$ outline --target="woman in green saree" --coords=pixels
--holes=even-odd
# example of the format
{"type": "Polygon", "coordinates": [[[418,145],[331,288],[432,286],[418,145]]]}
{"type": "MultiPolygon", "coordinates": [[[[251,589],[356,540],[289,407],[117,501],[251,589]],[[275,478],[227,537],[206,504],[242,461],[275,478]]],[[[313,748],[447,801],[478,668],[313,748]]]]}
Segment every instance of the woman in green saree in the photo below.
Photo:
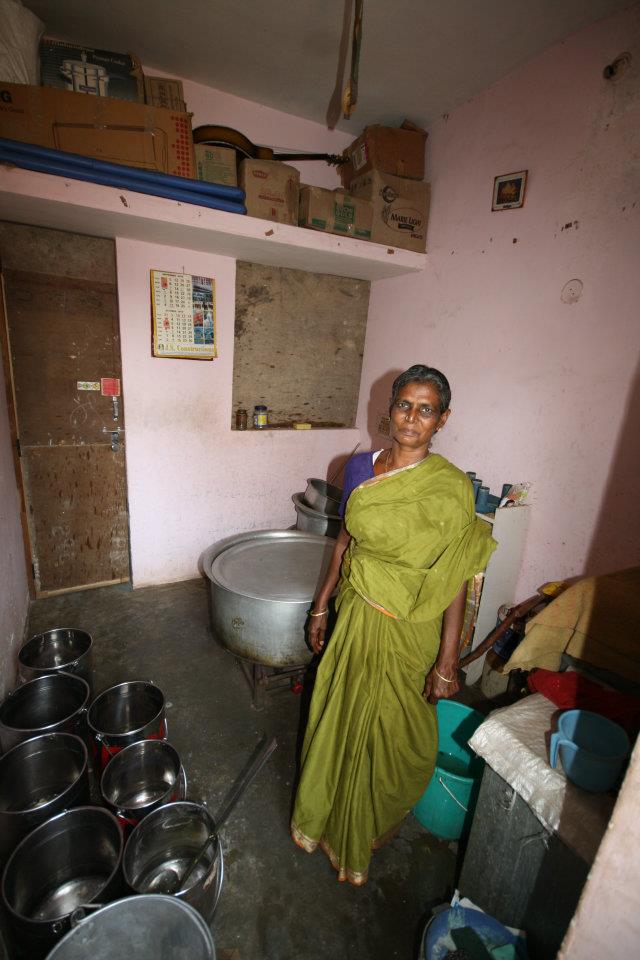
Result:
{"type": "Polygon", "coordinates": [[[458,649],[469,579],[484,568],[495,545],[487,524],[476,518],[472,487],[467,476],[439,455],[428,453],[432,437],[449,419],[450,387],[443,373],[417,364],[394,381],[390,410],[392,446],[372,460],[367,478],[348,497],[344,523],[325,579],[317,593],[311,615],[310,642],[316,654],[324,648],[328,602],[340,578],[336,624],[318,669],[302,753],[302,765],[291,825],[292,839],[309,853],[321,846],[338,872],[338,878],[359,885],[366,883],[371,852],[394,834],[431,779],[437,753],[436,701],[458,692],[458,649]]]}

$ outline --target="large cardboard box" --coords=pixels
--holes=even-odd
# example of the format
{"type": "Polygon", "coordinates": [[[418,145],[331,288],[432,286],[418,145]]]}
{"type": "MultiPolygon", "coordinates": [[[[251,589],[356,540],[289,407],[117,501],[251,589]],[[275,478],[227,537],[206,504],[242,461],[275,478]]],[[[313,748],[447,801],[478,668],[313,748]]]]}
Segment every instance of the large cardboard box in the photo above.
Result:
{"type": "Polygon", "coordinates": [[[195,176],[190,114],[146,106],[142,104],[29,85],[0,83],[0,136],[108,161],[191,178],[195,176]]]}
{"type": "Polygon", "coordinates": [[[195,144],[194,146],[197,178],[204,181],[237,187],[237,168],[236,153],[233,149],[202,144],[195,144]]]}
{"type": "Polygon", "coordinates": [[[324,188],[309,186],[303,186],[300,191],[300,205],[298,217],[299,225],[324,232],[346,235],[370,241],[373,215],[373,206],[368,200],[351,196],[343,190],[329,190],[324,188]]]}
{"type": "Polygon", "coordinates": [[[351,193],[371,201],[373,205],[372,241],[423,253],[426,249],[426,238],[430,193],[430,184],[381,173],[374,170],[352,181],[350,189],[351,193]]]}
{"type": "Polygon", "coordinates": [[[296,168],[278,161],[245,159],[239,165],[239,185],[245,192],[245,203],[248,215],[259,218],[294,225],[298,224],[299,190],[300,173],[296,168]]]}
{"type": "Polygon", "coordinates": [[[406,121],[407,127],[394,128],[377,125],[366,127],[362,133],[345,151],[349,160],[339,168],[343,186],[349,188],[352,180],[373,170],[417,180],[425,179],[425,156],[426,132],[406,121]]]}
{"type": "Polygon", "coordinates": [[[69,91],[141,102],[145,100],[142,69],[138,59],[133,55],[95,49],[44,38],[40,43],[41,84],[45,86],[69,91]]]}
{"type": "Polygon", "coordinates": [[[172,110],[186,112],[186,105],[184,99],[183,85],[181,81],[177,80],[145,75],[144,80],[145,101],[147,105],[161,107],[172,110]]]}

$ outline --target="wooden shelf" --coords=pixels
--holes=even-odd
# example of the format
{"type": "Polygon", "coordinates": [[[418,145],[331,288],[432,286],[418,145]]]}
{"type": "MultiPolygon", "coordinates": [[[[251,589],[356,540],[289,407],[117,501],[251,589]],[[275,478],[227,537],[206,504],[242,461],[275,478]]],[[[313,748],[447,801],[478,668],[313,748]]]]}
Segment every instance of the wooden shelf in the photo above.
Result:
{"type": "Polygon", "coordinates": [[[0,164],[0,215],[2,219],[93,236],[127,238],[222,255],[270,266],[278,266],[367,280],[385,279],[422,271],[426,265],[426,255],[267,221],[146,195],[129,190],[102,186],[0,164]]]}

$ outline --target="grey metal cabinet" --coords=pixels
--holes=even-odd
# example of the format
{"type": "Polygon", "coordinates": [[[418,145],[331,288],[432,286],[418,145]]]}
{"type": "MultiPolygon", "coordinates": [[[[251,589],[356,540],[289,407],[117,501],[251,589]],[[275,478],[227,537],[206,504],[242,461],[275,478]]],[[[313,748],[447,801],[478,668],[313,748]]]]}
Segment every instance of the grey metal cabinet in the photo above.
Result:
{"type": "Polygon", "coordinates": [[[574,912],[589,870],[589,865],[540,822],[527,804],[506,781],[486,764],[474,818],[464,857],[459,884],[460,893],[504,924],[526,930],[531,960],[554,960],[574,912]]]}

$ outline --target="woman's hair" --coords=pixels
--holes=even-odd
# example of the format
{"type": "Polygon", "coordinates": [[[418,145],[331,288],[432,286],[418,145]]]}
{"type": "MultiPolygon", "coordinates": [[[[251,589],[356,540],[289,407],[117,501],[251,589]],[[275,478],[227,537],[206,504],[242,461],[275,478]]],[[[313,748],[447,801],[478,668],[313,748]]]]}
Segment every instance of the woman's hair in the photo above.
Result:
{"type": "Polygon", "coordinates": [[[393,383],[390,401],[390,411],[396,401],[399,391],[410,382],[427,383],[432,383],[437,391],[440,404],[440,414],[449,409],[451,398],[451,391],[449,383],[445,375],[437,369],[420,364],[416,364],[407,369],[396,378],[393,383]]]}

